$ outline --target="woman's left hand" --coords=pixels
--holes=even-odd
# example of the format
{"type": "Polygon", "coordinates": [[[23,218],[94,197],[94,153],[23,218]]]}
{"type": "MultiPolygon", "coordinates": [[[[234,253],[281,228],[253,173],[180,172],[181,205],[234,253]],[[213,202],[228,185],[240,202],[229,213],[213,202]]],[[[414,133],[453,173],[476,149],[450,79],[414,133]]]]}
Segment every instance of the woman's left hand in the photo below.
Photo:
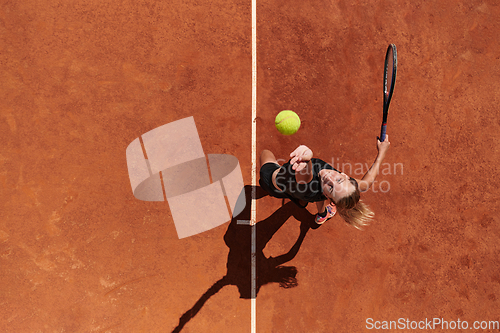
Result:
{"type": "Polygon", "coordinates": [[[313,153],[311,149],[304,145],[301,145],[293,151],[290,155],[291,159],[290,164],[292,165],[292,169],[296,171],[297,172],[302,170],[306,167],[308,162],[312,159],[313,155],[313,153]]]}

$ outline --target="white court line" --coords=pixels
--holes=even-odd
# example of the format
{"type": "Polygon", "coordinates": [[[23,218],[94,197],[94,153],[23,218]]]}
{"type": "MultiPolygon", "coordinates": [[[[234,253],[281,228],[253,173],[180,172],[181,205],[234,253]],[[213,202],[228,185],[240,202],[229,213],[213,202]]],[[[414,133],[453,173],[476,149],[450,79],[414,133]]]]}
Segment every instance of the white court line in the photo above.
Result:
{"type": "Polygon", "coordinates": [[[251,212],[251,220],[250,222],[252,230],[251,253],[251,333],[256,333],[256,254],[256,201],[255,203],[256,195],[256,122],[257,100],[257,35],[256,0],[252,0],[252,189],[251,212]]]}
{"type": "Polygon", "coordinates": [[[257,278],[256,273],[256,205],[256,174],[257,170],[256,151],[256,122],[257,100],[257,41],[256,6],[256,0],[252,0],[252,169],[251,182],[252,186],[251,203],[251,213],[250,220],[238,220],[237,225],[250,225],[252,229],[251,240],[251,333],[256,333],[256,291],[257,287],[256,283],[257,278]]]}

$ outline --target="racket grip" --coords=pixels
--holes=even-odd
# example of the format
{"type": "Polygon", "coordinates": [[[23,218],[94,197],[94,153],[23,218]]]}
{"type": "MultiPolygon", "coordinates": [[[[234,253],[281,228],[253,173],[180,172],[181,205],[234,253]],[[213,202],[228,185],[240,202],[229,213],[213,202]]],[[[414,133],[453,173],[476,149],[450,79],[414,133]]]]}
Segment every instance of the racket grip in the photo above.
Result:
{"type": "Polygon", "coordinates": [[[379,138],[380,142],[383,142],[385,140],[386,134],[386,130],[387,124],[385,123],[383,123],[381,127],[381,133],[379,138]]]}

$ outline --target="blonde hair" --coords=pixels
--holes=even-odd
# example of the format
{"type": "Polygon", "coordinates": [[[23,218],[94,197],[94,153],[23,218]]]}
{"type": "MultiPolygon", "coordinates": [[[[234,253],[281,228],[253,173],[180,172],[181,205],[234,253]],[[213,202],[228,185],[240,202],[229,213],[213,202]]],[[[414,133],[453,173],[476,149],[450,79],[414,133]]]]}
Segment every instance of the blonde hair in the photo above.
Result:
{"type": "Polygon", "coordinates": [[[350,177],[350,182],[355,187],[355,191],[350,195],[344,197],[338,200],[335,204],[337,208],[337,211],[342,218],[349,224],[353,226],[358,229],[362,230],[365,226],[369,225],[369,223],[373,218],[375,214],[360,198],[360,192],[356,180],[350,177]]]}

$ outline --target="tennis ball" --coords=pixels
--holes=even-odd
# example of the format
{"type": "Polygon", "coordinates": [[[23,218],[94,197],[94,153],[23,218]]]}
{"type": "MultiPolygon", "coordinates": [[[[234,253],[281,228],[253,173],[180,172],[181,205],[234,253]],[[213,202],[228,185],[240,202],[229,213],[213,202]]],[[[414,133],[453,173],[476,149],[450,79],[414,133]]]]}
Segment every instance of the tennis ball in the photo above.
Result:
{"type": "Polygon", "coordinates": [[[275,121],[275,125],[277,129],[281,134],[286,135],[291,135],[297,132],[301,124],[299,116],[294,112],[290,110],[282,110],[276,117],[275,121]]]}

